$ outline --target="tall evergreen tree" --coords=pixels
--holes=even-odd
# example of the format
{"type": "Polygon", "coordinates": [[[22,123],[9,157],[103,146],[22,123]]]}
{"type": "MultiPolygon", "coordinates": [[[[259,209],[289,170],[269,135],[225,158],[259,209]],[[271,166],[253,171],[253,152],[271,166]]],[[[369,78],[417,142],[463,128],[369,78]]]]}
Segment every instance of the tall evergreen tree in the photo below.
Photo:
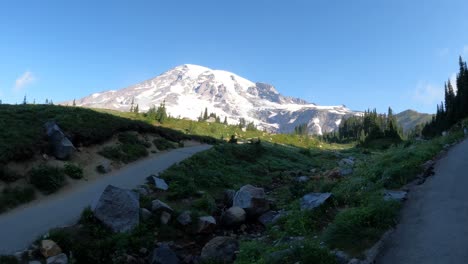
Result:
{"type": "Polygon", "coordinates": [[[207,120],[209,118],[208,114],[208,110],[206,107],[203,115],[203,120],[207,120]]]}
{"type": "Polygon", "coordinates": [[[74,98],[73,100],[73,102],[72,106],[76,106],[76,102],[74,98]]]}
{"type": "Polygon", "coordinates": [[[27,98],[25,94],[23,101],[23,105],[26,105],[27,103],[27,98]]]}

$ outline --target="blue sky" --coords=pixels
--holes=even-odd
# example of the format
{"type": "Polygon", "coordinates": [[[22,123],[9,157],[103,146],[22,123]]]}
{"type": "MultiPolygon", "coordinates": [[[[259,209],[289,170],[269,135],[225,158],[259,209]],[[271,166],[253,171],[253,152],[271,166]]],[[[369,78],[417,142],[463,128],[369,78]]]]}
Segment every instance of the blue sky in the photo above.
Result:
{"type": "Polygon", "coordinates": [[[443,1],[373,0],[260,1],[250,0],[222,1],[185,0],[173,1],[25,1],[3,1],[0,5],[0,97],[5,103],[21,102],[25,93],[30,101],[42,102],[47,98],[59,101],[82,97],[94,92],[122,88],[153,77],[177,65],[188,63],[231,71],[251,80],[272,83],[283,94],[302,98],[321,105],[333,105],[344,104],[357,111],[375,107],[381,112],[391,105],[397,112],[410,108],[425,112],[434,112],[435,104],[443,98],[442,83],[456,73],[459,54],[468,57],[468,0],[443,1]]]}

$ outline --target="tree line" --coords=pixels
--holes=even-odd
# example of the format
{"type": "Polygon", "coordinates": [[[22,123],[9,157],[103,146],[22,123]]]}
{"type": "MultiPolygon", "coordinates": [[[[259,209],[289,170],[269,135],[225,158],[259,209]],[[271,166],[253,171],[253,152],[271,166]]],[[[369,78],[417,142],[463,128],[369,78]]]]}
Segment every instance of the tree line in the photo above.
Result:
{"type": "Polygon", "coordinates": [[[424,137],[433,137],[439,135],[444,131],[448,129],[459,121],[468,117],[468,70],[466,62],[465,62],[460,55],[459,60],[459,71],[456,77],[456,90],[449,79],[444,85],[445,93],[444,101],[437,105],[437,109],[436,114],[429,123],[425,125],[421,132],[424,137]]]}

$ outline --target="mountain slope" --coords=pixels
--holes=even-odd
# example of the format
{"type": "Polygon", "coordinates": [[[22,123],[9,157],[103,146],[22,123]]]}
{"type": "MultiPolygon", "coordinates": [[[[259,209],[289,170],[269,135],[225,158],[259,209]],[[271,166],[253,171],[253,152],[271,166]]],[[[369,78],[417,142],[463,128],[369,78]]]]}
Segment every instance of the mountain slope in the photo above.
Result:
{"type": "Polygon", "coordinates": [[[296,126],[304,123],[308,125],[311,134],[320,134],[336,130],[343,117],[357,114],[344,106],[318,106],[301,99],[283,96],[272,85],[264,83],[255,83],[230,72],[219,70],[213,70],[202,66],[186,64],[174,68],[154,78],[120,90],[113,90],[100,93],[96,93],[76,101],[77,106],[112,109],[126,111],[130,109],[132,100],[139,105],[140,111],[146,111],[153,106],[165,101],[169,114],[176,117],[187,118],[196,120],[206,107],[222,119],[226,116],[229,124],[237,124],[242,117],[248,122],[254,122],[258,128],[270,131],[287,133],[293,131],[296,126]]]}
{"type": "Polygon", "coordinates": [[[429,122],[432,118],[433,115],[430,114],[420,113],[416,111],[409,109],[395,115],[396,118],[398,123],[403,127],[404,132],[406,132],[416,127],[417,125],[422,124],[429,122]]]}

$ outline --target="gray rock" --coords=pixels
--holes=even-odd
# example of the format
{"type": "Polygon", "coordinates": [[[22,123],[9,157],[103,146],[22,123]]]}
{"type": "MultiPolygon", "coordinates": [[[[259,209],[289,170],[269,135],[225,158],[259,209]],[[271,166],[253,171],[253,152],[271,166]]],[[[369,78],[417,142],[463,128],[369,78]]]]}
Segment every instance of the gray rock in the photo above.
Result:
{"type": "Polygon", "coordinates": [[[145,196],[149,195],[149,191],[144,186],[140,186],[136,188],[136,192],[138,192],[141,196],[145,196]]]}
{"type": "Polygon", "coordinates": [[[164,225],[168,224],[171,218],[171,214],[165,211],[162,211],[160,215],[160,223],[164,225]]]}
{"type": "Polygon", "coordinates": [[[345,159],[341,159],[338,163],[340,167],[350,167],[354,166],[355,163],[353,159],[349,158],[343,158],[345,159]]]}
{"type": "Polygon", "coordinates": [[[68,258],[66,254],[62,253],[61,254],[51,257],[47,258],[46,264],[67,264],[68,262],[68,258]]]}
{"type": "Polygon", "coordinates": [[[65,160],[69,159],[76,149],[72,143],[65,135],[58,125],[54,121],[50,121],[45,123],[45,127],[48,140],[52,148],[53,154],[56,158],[61,160],[65,160]]]}
{"type": "Polygon", "coordinates": [[[139,196],[137,193],[110,185],[108,185],[102,194],[94,210],[94,215],[114,232],[126,232],[130,231],[138,225],[140,213],[139,196]]]}
{"type": "Polygon", "coordinates": [[[300,203],[301,210],[311,210],[323,204],[326,200],[330,198],[332,194],[330,193],[309,193],[301,198],[300,203]]]}
{"type": "Polygon", "coordinates": [[[167,244],[162,244],[162,245],[154,250],[152,255],[151,258],[151,264],[179,264],[180,262],[176,254],[170,248],[167,244]]]}
{"type": "Polygon", "coordinates": [[[192,223],[191,211],[183,211],[177,218],[178,224],[179,222],[182,226],[186,226],[192,223]]]}
{"type": "Polygon", "coordinates": [[[165,180],[160,178],[153,175],[151,177],[151,183],[154,184],[155,188],[161,190],[165,191],[168,190],[169,186],[168,185],[165,181],[165,180]]]}
{"type": "Polygon", "coordinates": [[[233,263],[236,257],[236,253],[239,249],[239,245],[238,241],[230,237],[220,236],[214,238],[207,243],[203,248],[201,253],[201,257],[202,261],[214,261],[222,263],[233,263]]]}
{"type": "Polygon", "coordinates": [[[258,216],[268,211],[269,209],[269,203],[267,199],[263,188],[258,188],[251,185],[246,185],[242,187],[236,193],[233,202],[233,206],[243,208],[249,216],[258,216]]]}
{"type": "Polygon", "coordinates": [[[152,202],[152,206],[151,210],[154,212],[158,212],[165,211],[172,214],[173,210],[170,206],[163,202],[159,200],[153,200],[152,202]]]}
{"type": "Polygon", "coordinates": [[[199,233],[209,233],[213,232],[216,227],[216,220],[214,217],[210,216],[203,216],[198,218],[198,223],[196,232],[199,233]]]}
{"type": "Polygon", "coordinates": [[[300,176],[296,178],[295,181],[299,183],[303,183],[308,182],[310,178],[307,176],[300,176]]]}
{"type": "Polygon", "coordinates": [[[99,172],[102,173],[108,173],[112,171],[111,164],[111,162],[107,160],[105,160],[101,162],[97,167],[99,172]]]}
{"type": "Polygon", "coordinates": [[[282,211],[269,211],[263,214],[258,218],[259,222],[263,224],[265,226],[270,224],[274,224],[283,216],[287,215],[287,211],[286,213],[283,209],[282,211]]]}
{"type": "Polygon", "coordinates": [[[332,252],[336,257],[337,263],[340,264],[346,264],[348,263],[350,259],[349,255],[342,251],[336,250],[332,251],[332,252]]]}
{"type": "Polygon", "coordinates": [[[152,214],[148,209],[144,208],[140,208],[140,218],[144,221],[146,221],[152,218],[152,214]]]}
{"type": "Polygon", "coordinates": [[[340,176],[348,176],[352,174],[353,173],[353,169],[351,168],[343,168],[345,169],[340,169],[340,176]]]}
{"type": "Polygon", "coordinates": [[[388,201],[392,200],[401,201],[406,200],[407,196],[407,192],[403,191],[397,191],[389,190],[385,190],[383,196],[384,194],[384,200],[388,201]]]}
{"type": "Polygon", "coordinates": [[[224,213],[222,217],[222,223],[227,226],[234,226],[242,224],[246,219],[246,214],[245,210],[239,207],[232,207],[227,210],[224,213]]]}
{"type": "Polygon", "coordinates": [[[224,202],[227,207],[232,207],[233,203],[233,200],[236,193],[236,191],[231,189],[228,189],[224,191],[224,202]]]}

